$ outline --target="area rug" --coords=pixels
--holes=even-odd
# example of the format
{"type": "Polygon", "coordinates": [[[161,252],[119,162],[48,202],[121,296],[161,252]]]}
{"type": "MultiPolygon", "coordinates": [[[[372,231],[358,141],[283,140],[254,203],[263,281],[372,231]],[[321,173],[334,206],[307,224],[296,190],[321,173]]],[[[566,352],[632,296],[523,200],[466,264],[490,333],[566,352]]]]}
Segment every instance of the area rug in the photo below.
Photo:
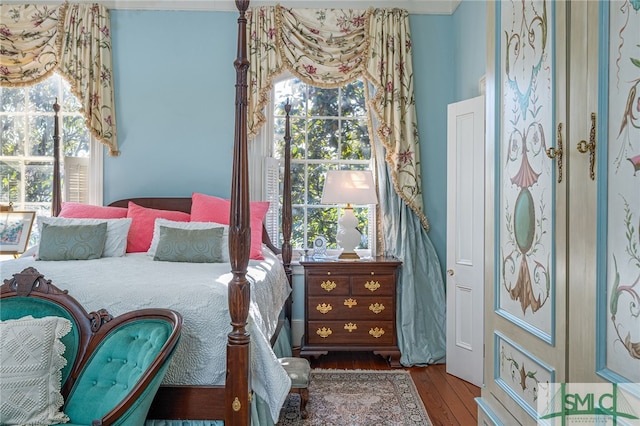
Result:
{"type": "Polygon", "coordinates": [[[346,370],[312,369],[309,386],[308,419],[301,419],[299,408],[300,399],[297,393],[290,394],[282,409],[278,426],[299,426],[320,425],[333,426],[380,425],[384,426],[397,425],[413,425],[428,426],[432,425],[409,372],[402,370],[346,370]]]}

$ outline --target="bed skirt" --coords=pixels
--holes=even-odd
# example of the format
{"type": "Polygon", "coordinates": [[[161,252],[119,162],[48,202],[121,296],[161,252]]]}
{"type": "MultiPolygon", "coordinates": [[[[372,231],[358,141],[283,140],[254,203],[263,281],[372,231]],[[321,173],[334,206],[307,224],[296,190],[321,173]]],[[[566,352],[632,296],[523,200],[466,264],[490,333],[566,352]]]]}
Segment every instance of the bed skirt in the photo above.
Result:
{"type": "MultiPolygon", "coordinates": [[[[258,396],[254,394],[251,410],[251,426],[274,426],[268,405],[258,396]]],[[[219,420],[147,420],[144,426],[223,426],[225,421],[219,420]]],[[[288,357],[292,356],[291,347],[291,333],[289,324],[286,320],[274,347],[274,353],[279,357],[288,357]]]]}

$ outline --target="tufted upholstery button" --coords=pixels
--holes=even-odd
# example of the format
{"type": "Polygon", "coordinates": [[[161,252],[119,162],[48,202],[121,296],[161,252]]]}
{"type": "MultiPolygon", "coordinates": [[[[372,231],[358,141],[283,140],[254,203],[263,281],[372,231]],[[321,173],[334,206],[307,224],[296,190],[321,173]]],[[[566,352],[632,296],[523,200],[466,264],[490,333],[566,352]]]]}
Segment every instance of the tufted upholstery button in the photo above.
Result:
{"type": "Polygon", "coordinates": [[[92,383],[94,386],[97,385],[97,381],[95,380],[93,380],[92,383]]]}
{"type": "Polygon", "coordinates": [[[124,365],[125,364],[128,362],[125,358],[123,361],[124,365]]]}
{"type": "Polygon", "coordinates": [[[116,385],[116,381],[112,381],[112,385],[115,386],[116,385]]]}
{"type": "Polygon", "coordinates": [[[111,356],[110,358],[109,356],[107,359],[107,362],[111,362],[112,360],[111,356]]]}

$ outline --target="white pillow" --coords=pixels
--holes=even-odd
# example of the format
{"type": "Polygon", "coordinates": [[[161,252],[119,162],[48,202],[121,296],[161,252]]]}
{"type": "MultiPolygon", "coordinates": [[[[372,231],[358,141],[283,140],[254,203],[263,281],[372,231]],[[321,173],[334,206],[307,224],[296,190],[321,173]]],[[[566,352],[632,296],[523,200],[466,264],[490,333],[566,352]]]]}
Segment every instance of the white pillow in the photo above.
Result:
{"type": "Polygon", "coordinates": [[[48,425],[68,422],[69,418],[60,410],[64,402],[61,392],[61,371],[67,362],[63,355],[66,346],[59,339],[71,331],[71,322],[66,318],[50,316],[41,318],[25,317],[13,320],[0,321],[0,340],[2,344],[0,355],[0,424],[31,424],[48,425]]]}
{"type": "Polygon", "coordinates": [[[221,224],[213,222],[185,222],[173,221],[161,218],[157,218],[154,223],[154,231],[152,241],[149,249],[147,252],[148,256],[155,257],[160,237],[160,226],[180,229],[195,230],[213,229],[222,227],[224,230],[222,241],[222,258],[223,262],[229,262],[228,235],[228,225],[221,224]]]}
{"type": "Polygon", "coordinates": [[[40,235],[42,230],[42,224],[45,223],[52,225],[62,226],[69,225],[93,225],[106,222],[107,226],[105,246],[102,257],[121,257],[126,253],[127,243],[127,236],[132,222],[132,218],[107,219],[77,218],[72,218],[50,217],[43,216],[38,218],[38,224],[40,235]]]}

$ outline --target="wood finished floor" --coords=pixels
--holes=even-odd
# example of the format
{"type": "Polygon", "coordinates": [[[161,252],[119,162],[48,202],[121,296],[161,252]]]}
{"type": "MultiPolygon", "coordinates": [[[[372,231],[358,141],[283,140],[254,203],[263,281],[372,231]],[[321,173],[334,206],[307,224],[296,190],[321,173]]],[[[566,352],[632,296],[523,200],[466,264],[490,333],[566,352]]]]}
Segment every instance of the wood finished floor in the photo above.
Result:
{"type": "MultiPolygon", "coordinates": [[[[468,426],[477,425],[477,408],[474,398],[480,396],[480,388],[456,377],[446,373],[446,365],[441,364],[424,367],[416,367],[406,368],[410,373],[434,426],[449,425],[457,425],[468,426]]],[[[316,359],[310,358],[312,368],[351,369],[391,369],[383,358],[366,352],[332,352],[327,355],[321,356],[316,359]]]]}

